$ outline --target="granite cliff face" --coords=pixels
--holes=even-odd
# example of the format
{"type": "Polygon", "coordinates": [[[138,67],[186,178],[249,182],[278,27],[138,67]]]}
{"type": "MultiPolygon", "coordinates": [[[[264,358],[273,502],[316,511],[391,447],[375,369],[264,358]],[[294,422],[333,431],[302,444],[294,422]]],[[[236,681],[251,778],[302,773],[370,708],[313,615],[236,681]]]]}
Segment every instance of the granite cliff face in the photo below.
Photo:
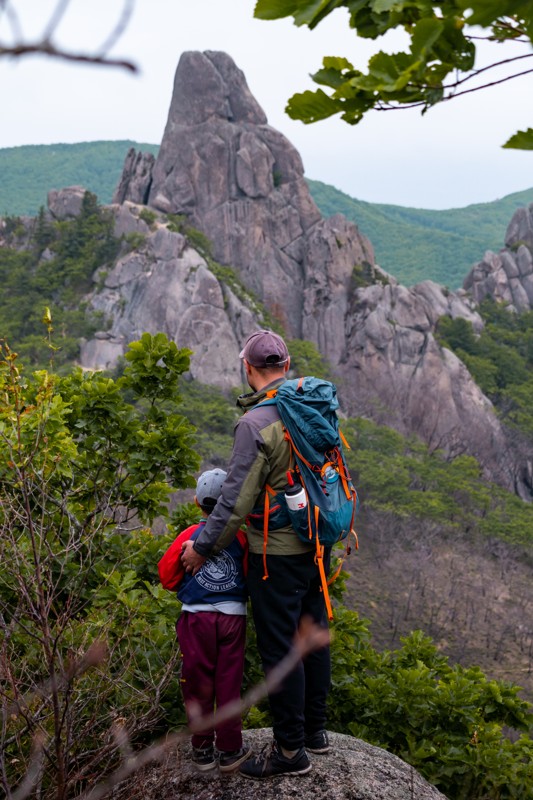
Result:
{"type": "MultiPolygon", "coordinates": [[[[244,336],[264,323],[256,297],[291,338],[309,339],[329,360],[337,377],[344,412],[364,415],[422,437],[433,447],[444,448],[451,456],[463,451],[478,457],[488,477],[529,498],[531,465],[510,447],[490,402],[481,392],[460,360],[438,345],[434,333],[439,316],[466,317],[479,330],[483,324],[467,291],[452,293],[428,281],[407,290],[375,265],[372,246],[353,224],[340,215],[323,221],[307,189],[300,157],[285,137],[268,125],[264,113],[250,93],[242,73],[225,53],[184,53],[178,65],[167,125],[157,159],[129,151],[113,207],[117,233],[136,232],[145,236],[141,247],[123,255],[92,296],[92,305],[113,319],[111,329],[83,346],[82,363],[89,368],[111,366],[141,331],[164,331],[180,345],[194,350],[191,371],[195,379],[228,387],[239,382],[238,351],[244,336]],[[233,268],[244,288],[238,292],[205,257],[194,251],[181,234],[171,232],[173,215],[183,216],[212,241],[214,260],[233,268]],[[143,202],[158,216],[152,225],[141,220],[143,202]]],[[[531,234],[531,214],[518,226],[513,241],[531,234]]]]}
{"type": "Polygon", "coordinates": [[[504,248],[497,254],[491,251],[486,252],[482,261],[474,265],[464,282],[464,288],[469,291],[476,303],[480,303],[485,297],[491,297],[508,305],[510,311],[523,312],[533,310],[533,203],[527,207],[518,209],[515,213],[507,229],[504,248]]]}

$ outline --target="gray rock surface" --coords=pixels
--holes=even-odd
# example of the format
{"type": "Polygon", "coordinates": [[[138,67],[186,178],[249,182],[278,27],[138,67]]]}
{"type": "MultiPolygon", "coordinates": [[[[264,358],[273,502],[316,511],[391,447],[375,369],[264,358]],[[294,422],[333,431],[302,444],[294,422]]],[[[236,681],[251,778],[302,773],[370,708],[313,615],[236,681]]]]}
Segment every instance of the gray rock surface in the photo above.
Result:
{"type": "MultiPolygon", "coordinates": [[[[156,796],[165,800],[255,800],[259,796],[264,800],[277,800],[281,798],[297,798],[301,800],[446,800],[443,794],[425,780],[410,766],[390,753],[347,735],[331,733],[332,751],[326,755],[311,755],[313,769],[310,773],[298,777],[280,776],[257,782],[235,774],[222,775],[216,770],[201,774],[195,771],[189,760],[190,749],[187,744],[179,748],[177,760],[173,755],[162,770],[152,770],[142,781],[144,796],[156,796]]],[[[271,741],[272,733],[270,729],[244,731],[245,740],[251,743],[256,753],[271,741]]],[[[137,797],[136,791],[126,787],[129,797],[137,797]]]]}
{"type": "Polygon", "coordinates": [[[123,203],[126,198],[135,203],[142,204],[147,203],[152,180],[152,172],[155,161],[155,157],[150,153],[137,153],[134,148],[130,148],[127,154],[121,178],[113,197],[113,203],[123,203]]]}
{"type": "MultiPolygon", "coordinates": [[[[330,250],[336,232],[321,216],[309,193],[300,156],[284,136],[269,126],[264,113],[249,91],[243,74],[227,54],[189,52],[182,55],[177,69],[167,125],[153,172],[148,204],[161,212],[183,214],[213,242],[213,253],[216,260],[236,268],[244,285],[262,300],[291,337],[306,337],[304,307],[305,297],[316,282],[321,304],[314,308],[313,326],[321,327],[325,355],[329,357],[340,349],[338,324],[333,331],[328,323],[332,317],[339,319],[339,295],[348,291],[353,264],[374,261],[372,247],[351,222],[337,220],[343,245],[330,250]],[[324,285],[324,254],[328,259],[328,275],[324,285]],[[326,290],[335,286],[331,297],[326,290]]],[[[124,199],[135,200],[127,192],[124,199]]]]}
{"type": "Polygon", "coordinates": [[[433,448],[443,449],[450,457],[469,452],[490,468],[493,478],[507,484],[513,471],[512,454],[505,458],[506,440],[492,405],[475,383],[463,363],[452,353],[438,344],[434,334],[439,315],[468,318],[478,330],[482,322],[469,301],[428,281],[408,289],[400,285],[377,285],[357,290],[349,317],[350,321],[343,372],[343,391],[350,413],[366,416],[393,427],[407,435],[415,432],[433,448]]]}
{"type": "MultiPolygon", "coordinates": [[[[117,197],[124,200],[116,209],[117,230],[133,224],[148,237],[143,249],[124,256],[106,280],[103,292],[93,296],[93,306],[114,318],[108,337],[84,348],[84,365],[94,366],[117,353],[117,343],[126,344],[143,330],[162,330],[179,344],[195,350],[191,370],[195,377],[228,388],[237,376],[239,344],[243,337],[262,324],[254,294],[290,338],[309,339],[330,362],[338,380],[341,404],[345,413],[366,415],[408,434],[415,434],[452,455],[464,452],[479,458],[487,476],[526,497],[530,494],[523,454],[510,445],[489,400],[480,392],[465,366],[436,342],[435,331],[440,315],[467,318],[478,332],[483,324],[467,291],[450,292],[428,281],[407,290],[376,266],[372,246],[353,224],[340,215],[322,220],[307,188],[300,156],[286,138],[268,125],[263,111],[249,92],[244,76],[226,53],[183,53],[177,67],[168,120],[159,154],[149,175],[148,162],[143,161],[143,186],[151,182],[147,204],[159,214],[158,230],[140,229],[139,207],[135,224],[122,209],[139,196],[133,177],[140,158],[129,152],[117,197]],[[215,260],[234,268],[247,291],[253,294],[246,297],[215,277],[205,258],[186,248],[164,228],[167,213],[184,215],[212,241],[215,260]]],[[[479,267],[485,283],[497,297],[506,293],[523,309],[533,293],[533,264],[526,244],[532,225],[530,213],[510,226],[509,241],[517,245],[516,254],[497,256],[499,267],[479,267]]]]}
{"type": "Polygon", "coordinates": [[[194,353],[191,364],[191,376],[204,383],[215,383],[228,390],[241,381],[238,356],[243,338],[256,325],[256,319],[247,304],[213,274],[203,256],[189,246],[184,236],[169,230],[166,223],[158,220],[151,228],[138,217],[143,207],[128,203],[121,206],[112,206],[116,232],[138,232],[145,237],[142,245],[120,257],[111,271],[94,277],[98,285],[90,299],[92,308],[103,313],[105,318],[113,321],[110,329],[97,334],[93,339],[82,344],[81,361],[86,369],[111,369],[127,348],[128,343],[139,338],[143,332],[163,332],[181,347],[189,347],[194,353]]]}
{"type": "Polygon", "coordinates": [[[526,207],[518,209],[513,216],[506,232],[505,241],[506,246],[498,254],[488,250],[481,261],[473,266],[462,287],[469,292],[476,303],[480,303],[485,297],[490,297],[507,305],[510,311],[522,313],[533,309],[533,203],[526,207]]]}
{"type": "Polygon", "coordinates": [[[48,192],[47,201],[49,211],[53,218],[57,220],[63,220],[75,218],[80,213],[84,196],[86,189],[81,186],[73,186],[63,188],[59,190],[52,190],[48,192]]]}

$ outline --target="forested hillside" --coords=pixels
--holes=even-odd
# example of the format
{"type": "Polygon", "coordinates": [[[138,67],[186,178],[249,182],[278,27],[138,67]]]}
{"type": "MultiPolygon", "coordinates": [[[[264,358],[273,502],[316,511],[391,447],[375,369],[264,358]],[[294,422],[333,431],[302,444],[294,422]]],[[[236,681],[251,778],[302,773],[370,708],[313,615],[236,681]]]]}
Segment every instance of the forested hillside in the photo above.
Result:
{"type": "Polygon", "coordinates": [[[452,289],[459,289],[472,265],[481,259],[486,250],[499,251],[504,245],[505,231],[515,210],[533,201],[533,188],[509,195],[497,201],[448,210],[426,210],[390,205],[369,203],[355,199],[324,183],[308,180],[313,198],[324,216],[341,213],[356,224],[373,244],[378,264],[408,287],[424,279],[431,279],[452,289]]]}
{"type": "Polygon", "coordinates": [[[157,153],[159,145],[123,141],[84,142],[72,144],[34,145],[0,149],[0,216],[11,215],[36,215],[40,207],[46,204],[48,191],[72,185],[81,185],[96,195],[102,203],[109,203],[120,176],[125,156],[131,146],[143,151],[157,153]]]}
{"type": "MultiPolygon", "coordinates": [[[[506,228],[515,210],[533,201],[533,188],[513,194],[493,202],[442,211],[407,208],[392,205],[369,203],[354,198],[320,181],[308,180],[312,196],[324,216],[341,213],[354,222],[373,244],[378,264],[408,286],[428,278],[454,289],[460,287],[472,265],[480,260],[487,249],[498,251],[503,245],[506,228]]],[[[128,148],[157,153],[158,145],[125,141],[104,141],[72,144],[39,145],[0,149],[0,215],[36,214],[46,200],[48,190],[78,184],[96,194],[101,203],[109,203],[119,179],[128,148]]]]}

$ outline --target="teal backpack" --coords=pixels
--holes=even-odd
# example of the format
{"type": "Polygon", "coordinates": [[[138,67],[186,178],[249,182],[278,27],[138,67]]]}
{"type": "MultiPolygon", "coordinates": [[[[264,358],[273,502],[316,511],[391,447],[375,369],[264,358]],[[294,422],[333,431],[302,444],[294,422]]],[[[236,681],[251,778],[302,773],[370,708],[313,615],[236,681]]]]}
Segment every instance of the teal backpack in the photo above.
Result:
{"type": "MultiPolygon", "coordinates": [[[[291,449],[291,469],[288,475],[288,483],[301,484],[305,491],[306,501],[305,507],[294,510],[288,508],[283,493],[275,494],[275,502],[284,505],[293,528],[302,540],[316,543],[317,558],[329,618],[333,618],[327,588],[337,576],[342,566],[342,561],[333,578],[326,579],[323,563],[324,548],[346,538],[351,532],[354,536],[357,548],[357,535],[353,527],[358,508],[358,496],[350,476],[343,453],[343,446],[350,448],[339,428],[337,413],[339,405],[336,395],[336,387],[331,382],[313,377],[307,377],[285,381],[256,407],[268,404],[276,405],[291,449]]],[[[267,487],[265,506],[265,539],[268,535],[269,494],[274,494],[271,488],[267,487]]]]}

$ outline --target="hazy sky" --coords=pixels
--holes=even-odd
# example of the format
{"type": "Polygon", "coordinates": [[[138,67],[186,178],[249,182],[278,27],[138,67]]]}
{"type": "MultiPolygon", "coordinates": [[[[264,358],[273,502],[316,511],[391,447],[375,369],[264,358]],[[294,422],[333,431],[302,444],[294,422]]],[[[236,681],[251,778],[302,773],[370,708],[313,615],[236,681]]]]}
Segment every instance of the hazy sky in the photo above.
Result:
{"type": "MultiPolygon", "coordinates": [[[[480,93],[469,95],[435,108],[422,117],[418,110],[374,113],[354,128],[336,119],[307,126],[288,118],[283,109],[291,93],[314,87],[308,75],[320,67],[322,55],[343,55],[362,68],[377,44],[357,39],[348,26],[346,12],[337,11],[314,31],[294,26],[291,20],[268,22],[253,19],[254,0],[137,0],[126,32],[114,47],[111,55],[135,60],[141,70],[137,76],[117,69],[75,65],[38,56],[0,62],[0,147],[65,142],[130,139],[141,142],[160,143],[165,124],[179,55],[185,50],[220,50],[228,53],[245,74],[251,90],[267,114],[270,124],[285,134],[301,153],[307,176],[333,185],[350,195],[363,200],[426,208],[462,207],[475,202],[489,202],[510,193],[533,187],[533,152],[502,150],[501,145],[518,129],[533,127],[533,74],[480,93]]],[[[72,0],[53,40],[73,50],[94,51],[104,42],[124,8],[124,0],[72,0]]],[[[11,0],[26,40],[39,36],[60,0],[11,0]]],[[[0,41],[10,40],[10,29],[5,16],[0,18],[0,41]]],[[[399,37],[388,44],[389,50],[400,49],[399,37]]]]}

